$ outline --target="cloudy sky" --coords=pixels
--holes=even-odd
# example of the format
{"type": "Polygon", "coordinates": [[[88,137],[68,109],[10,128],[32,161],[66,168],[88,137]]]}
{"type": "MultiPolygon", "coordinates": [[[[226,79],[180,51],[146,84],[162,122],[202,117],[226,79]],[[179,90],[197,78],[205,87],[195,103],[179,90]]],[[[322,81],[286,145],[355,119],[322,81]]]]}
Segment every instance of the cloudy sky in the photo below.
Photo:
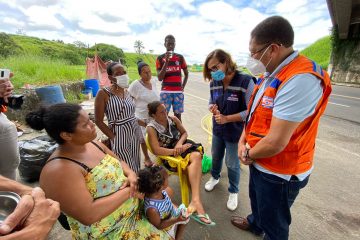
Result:
{"type": "Polygon", "coordinates": [[[14,33],[20,28],[29,36],[34,36],[51,40],[60,39],[67,43],[71,43],[78,40],[88,44],[91,46],[97,43],[113,44],[127,52],[134,52],[134,41],[141,40],[144,44],[146,53],[153,49],[156,54],[164,53],[164,37],[168,34],[173,34],[176,39],[176,52],[183,54],[188,63],[203,63],[207,54],[215,48],[221,48],[230,52],[235,60],[240,64],[245,62],[248,55],[248,44],[250,32],[256,24],[271,15],[281,15],[289,20],[295,31],[295,48],[300,50],[322,37],[328,35],[332,24],[329,15],[326,0],[228,0],[224,1],[200,0],[121,0],[89,0],[85,1],[69,0],[0,0],[0,32],[14,33]]]}

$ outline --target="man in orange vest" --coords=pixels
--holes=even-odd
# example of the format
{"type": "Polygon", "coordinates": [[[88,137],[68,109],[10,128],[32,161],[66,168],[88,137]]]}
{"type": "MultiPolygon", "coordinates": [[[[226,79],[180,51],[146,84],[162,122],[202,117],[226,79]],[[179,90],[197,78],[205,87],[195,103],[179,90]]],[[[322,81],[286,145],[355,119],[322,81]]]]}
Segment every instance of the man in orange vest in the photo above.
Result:
{"type": "Polygon", "coordinates": [[[264,239],[279,240],[288,239],[291,216],[290,209],[301,189],[306,186],[313,168],[313,159],[315,148],[315,141],[320,118],[326,107],[331,90],[331,85],[329,76],[319,65],[293,50],[294,33],[291,25],[287,20],[279,16],[274,16],[266,19],[257,25],[252,31],[249,45],[250,55],[247,65],[248,70],[254,75],[261,75],[258,79],[248,106],[248,115],[244,130],[239,141],[238,154],[242,163],[249,166],[250,170],[249,191],[252,213],[245,218],[234,215],[231,220],[232,224],[241,229],[250,231],[255,234],[260,235],[265,234],[264,239]]]}

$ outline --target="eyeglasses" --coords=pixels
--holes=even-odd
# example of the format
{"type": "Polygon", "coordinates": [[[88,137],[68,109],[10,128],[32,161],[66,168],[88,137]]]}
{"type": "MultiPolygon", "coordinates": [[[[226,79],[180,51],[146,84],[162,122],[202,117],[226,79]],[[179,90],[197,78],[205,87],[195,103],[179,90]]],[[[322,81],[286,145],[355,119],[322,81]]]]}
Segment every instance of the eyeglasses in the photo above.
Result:
{"type": "Polygon", "coordinates": [[[262,48],[261,49],[254,52],[250,52],[250,57],[252,57],[256,54],[261,52],[270,46],[272,44],[268,44],[266,45],[262,48]]]}
{"type": "Polygon", "coordinates": [[[218,63],[212,67],[210,68],[209,69],[213,72],[217,71],[218,70],[219,70],[218,66],[220,65],[218,64],[222,64],[220,62],[218,63]]]}

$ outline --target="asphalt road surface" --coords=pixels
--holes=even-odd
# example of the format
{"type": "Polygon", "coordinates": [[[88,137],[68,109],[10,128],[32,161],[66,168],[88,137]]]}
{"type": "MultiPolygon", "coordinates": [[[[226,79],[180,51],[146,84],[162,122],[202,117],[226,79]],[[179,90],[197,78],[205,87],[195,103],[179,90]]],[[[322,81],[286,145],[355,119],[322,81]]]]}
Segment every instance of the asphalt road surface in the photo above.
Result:
{"type": "MultiPolygon", "coordinates": [[[[290,239],[297,240],[303,239],[310,240],[360,239],[360,179],[359,175],[360,165],[360,88],[354,88],[339,86],[333,86],[333,92],[327,110],[321,121],[318,134],[315,158],[315,167],[307,187],[301,191],[292,209],[292,223],[290,227],[290,239]]],[[[205,182],[210,178],[210,174],[204,174],[202,178],[201,193],[206,211],[216,223],[216,227],[206,227],[191,220],[186,228],[185,240],[240,240],[261,239],[249,233],[240,230],[231,225],[230,218],[233,214],[245,216],[250,212],[250,205],[248,195],[248,182],[249,174],[248,167],[242,165],[239,199],[239,206],[233,213],[226,209],[226,203],[228,196],[228,184],[226,168],[223,168],[222,176],[220,182],[212,192],[205,192],[204,187],[205,182]]],[[[201,118],[208,113],[207,106],[209,94],[209,84],[204,82],[201,75],[191,73],[185,91],[185,112],[183,116],[183,122],[191,138],[198,142],[202,142],[208,155],[210,155],[210,149],[211,145],[208,141],[208,135],[201,127],[201,118]]],[[[57,223],[48,239],[70,239],[71,235],[57,223]]],[[[181,199],[178,181],[177,177],[171,177],[170,184],[178,195],[175,196],[175,201],[179,204],[181,199]]]]}
{"type": "MultiPolygon", "coordinates": [[[[308,185],[300,193],[292,209],[292,223],[290,229],[290,239],[360,239],[360,179],[359,175],[360,165],[360,88],[356,88],[333,85],[333,91],[325,114],[322,118],[319,129],[315,157],[315,166],[308,185]]],[[[213,228],[206,228],[192,222],[188,227],[186,239],[212,239],[216,240],[225,239],[259,239],[254,236],[233,227],[230,222],[230,216],[236,214],[246,216],[250,210],[248,194],[248,182],[249,172],[247,166],[242,166],[239,200],[239,208],[234,212],[228,211],[226,207],[228,182],[225,168],[219,185],[212,192],[208,193],[202,190],[205,206],[209,214],[218,225],[213,228]]],[[[210,154],[210,145],[204,135],[204,131],[199,127],[201,117],[208,113],[207,106],[209,95],[209,84],[204,82],[201,74],[190,74],[189,82],[185,90],[185,103],[184,123],[189,132],[190,136],[203,142],[207,148],[206,152],[210,154]]],[[[203,177],[202,189],[210,175],[206,173],[203,177]]]]}

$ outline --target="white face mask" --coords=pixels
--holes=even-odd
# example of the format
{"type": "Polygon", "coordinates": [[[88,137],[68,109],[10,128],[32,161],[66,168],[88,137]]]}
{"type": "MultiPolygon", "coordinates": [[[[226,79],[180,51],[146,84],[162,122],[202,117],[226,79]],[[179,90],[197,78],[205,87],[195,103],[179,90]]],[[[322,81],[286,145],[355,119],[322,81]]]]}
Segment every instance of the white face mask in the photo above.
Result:
{"type": "Polygon", "coordinates": [[[127,88],[129,85],[129,78],[127,74],[123,74],[125,75],[117,76],[115,77],[117,81],[118,82],[116,82],[119,87],[123,88],[127,88]]]}
{"type": "Polygon", "coordinates": [[[269,61],[266,66],[260,61],[268,49],[271,45],[268,46],[268,47],[261,56],[259,60],[256,59],[250,56],[249,57],[246,64],[246,68],[249,70],[252,75],[257,76],[258,76],[266,72],[266,68],[269,64],[271,62],[272,58],[269,61]]]}

